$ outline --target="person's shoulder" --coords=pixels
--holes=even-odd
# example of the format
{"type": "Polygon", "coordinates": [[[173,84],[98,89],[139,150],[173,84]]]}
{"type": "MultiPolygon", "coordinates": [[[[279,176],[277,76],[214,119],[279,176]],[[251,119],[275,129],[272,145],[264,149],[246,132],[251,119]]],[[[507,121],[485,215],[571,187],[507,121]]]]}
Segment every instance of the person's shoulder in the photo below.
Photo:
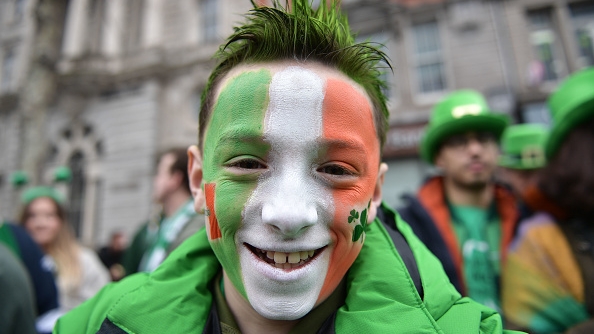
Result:
{"type": "Polygon", "coordinates": [[[143,333],[148,332],[160,333],[175,332],[192,332],[204,326],[212,304],[212,296],[208,286],[220,270],[220,265],[208,242],[205,230],[201,230],[179,247],[152,273],[138,273],[127,277],[120,282],[108,284],[95,296],[70,312],[58,322],[55,333],[96,333],[103,326],[123,329],[127,332],[143,333]],[[188,318],[188,314],[194,315],[188,318]]]}
{"type": "Polygon", "coordinates": [[[98,268],[94,271],[99,271],[102,273],[107,273],[107,270],[102,263],[99,257],[92,249],[82,246],[80,246],[79,258],[81,263],[85,267],[98,268]]]}
{"type": "Polygon", "coordinates": [[[119,282],[109,284],[99,291],[93,298],[89,299],[60,318],[56,324],[54,329],[54,333],[96,333],[112,308],[125,296],[143,286],[148,280],[148,275],[145,273],[139,273],[130,276],[119,282]]]}
{"type": "Polygon", "coordinates": [[[545,212],[536,212],[531,216],[523,220],[519,224],[517,234],[512,244],[510,249],[513,250],[517,248],[522,242],[538,243],[542,243],[548,240],[554,240],[563,237],[563,233],[553,217],[549,214],[545,212]]]}
{"type": "Polygon", "coordinates": [[[518,234],[520,237],[524,237],[530,234],[537,233],[543,233],[543,231],[552,230],[559,230],[558,226],[554,218],[549,214],[545,212],[536,212],[531,216],[521,221],[519,227],[518,234]]]}

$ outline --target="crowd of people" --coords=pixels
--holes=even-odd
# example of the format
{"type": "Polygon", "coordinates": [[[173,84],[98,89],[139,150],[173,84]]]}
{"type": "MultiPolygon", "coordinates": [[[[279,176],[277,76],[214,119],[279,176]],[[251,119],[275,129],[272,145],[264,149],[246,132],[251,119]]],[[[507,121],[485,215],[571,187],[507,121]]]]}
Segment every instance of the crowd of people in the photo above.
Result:
{"type": "Polygon", "coordinates": [[[216,63],[201,101],[198,145],[168,150],[158,156],[152,196],[159,209],[134,235],[129,246],[122,231],[114,232],[109,244],[97,253],[78,243],[65,216],[65,201],[56,189],[44,185],[24,190],[21,215],[17,222],[0,224],[0,326],[9,333],[51,332],[60,333],[270,333],[499,333],[510,329],[535,333],[594,333],[594,67],[570,75],[547,100],[553,122],[550,127],[532,124],[512,125],[506,115],[490,109],[481,93],[468,89],[451,92],[434,106],[420,145],[421,158],[440,171],[426,180],[416,194],[404,195],[404,206],[394,209],[382,200],[382,186],[388,166],[380,160],[389,121],[380,68],[390,63],[380,49],[371,43],[356,43],[347,22],[334,3],[312,9],[309,0],[295,0],[291,6],[255,7],[216,54],[216,63]]]}

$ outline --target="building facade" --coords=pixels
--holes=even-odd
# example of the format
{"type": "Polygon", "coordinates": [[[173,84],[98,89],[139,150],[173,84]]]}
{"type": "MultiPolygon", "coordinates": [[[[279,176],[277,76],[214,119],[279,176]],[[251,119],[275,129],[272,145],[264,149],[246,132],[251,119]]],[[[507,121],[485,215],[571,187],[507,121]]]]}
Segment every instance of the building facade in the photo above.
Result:
{"type": "Polygon", "coordinates": [[[393,66],[392,72],[388,71],[391,124],[383,157],[390,167],[384,186],[384,200],[397,207],[402,193],[416,191],[427,175],[435,172],[432,167],[421,161],[418,155],[418,146],[433,105],[451,91],[469,88],[483,93],[492,109],[509,115],[516,122],[550,123],[545,99],[568,74],[589,66],[594,66],[594,1],[573,0],[355,0],[344,0],[343,5],[349,14],[351,26],[362,38],[384,44],[393,66]]]}
{"type": "MultiPolygon", "coordinates": [[[[211,57],[224,37],[231,33],[232,27],[251,6],[249,0],[69,0],[57,71],[59,75],[57,96],[48,113],[45,126],[47,155],[42,167],[47,184],[56,166],[69,166],[73,172],[73,182],[60,186],[69,201],[69,217],[83,243],[94,245],[105,242],[109,234],[116,229],[131,233],[154,211],[150,196],[155,162],[158,152],[173,146],[186,146],[196,142],[200,95],[212,67],[211,57]]],[[[449,91],[470,87],[484,93],[493,109],[509,114],[518,122],[547,122],[544,100],[565,76],[581,68],[594,65],[594,6],[592,1],[546,0],[343,0],[342,4],[359,39],[382,43],[392,62],[394,72],[386,70],[391,126],[384,154],[390,168],[386,180],[384,197],[389,204],[397,205],[401,192],[414,191],[432,169],[418,158],[418,143],[432,106],[449,91]]],[[[0,0],[0,214],[14,218],[19,204],[19,191],[11,186],[9,179],[11,173],[21,168],[23,118],[18,111],[19,94],[26,76],[33,43],[35,0],[0,0]]]]}

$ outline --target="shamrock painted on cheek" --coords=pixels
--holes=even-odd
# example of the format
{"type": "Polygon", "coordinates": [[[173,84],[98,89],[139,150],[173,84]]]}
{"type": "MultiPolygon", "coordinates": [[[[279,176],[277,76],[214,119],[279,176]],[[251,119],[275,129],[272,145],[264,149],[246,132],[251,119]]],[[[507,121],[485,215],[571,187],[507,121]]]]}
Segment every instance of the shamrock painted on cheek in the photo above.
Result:
{"type": "Polygon", "coordinates": [[[361,237],[365,231],[365,230],[368,225],[367,221],[368,215],[368,210],[372,201],[369,201],[367,207],[360,213],[355,209],[351,210],[348,219],[348,223],[350,224],[359,220],[359,223],[355,225],[352,237],[352,241],[355,242],[361,239],[361,244],[363,241],[361,237]]]}

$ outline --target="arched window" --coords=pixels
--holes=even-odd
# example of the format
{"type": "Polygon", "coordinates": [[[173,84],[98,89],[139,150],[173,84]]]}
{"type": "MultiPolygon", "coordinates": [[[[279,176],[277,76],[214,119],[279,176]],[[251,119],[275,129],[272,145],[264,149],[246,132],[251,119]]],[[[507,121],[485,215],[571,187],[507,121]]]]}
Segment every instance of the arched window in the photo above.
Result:
{"type": "Polygon", "coordinates": [[[70,184],[68,215],[68,221],[73,226],[76,236],[80,238],[82,221],[84,217],[85,189],[86,185],[85,170],[85,155],[80,151],[75,151],[69,159],[69,164],[72,174],[72,178],[70,184]]]}

